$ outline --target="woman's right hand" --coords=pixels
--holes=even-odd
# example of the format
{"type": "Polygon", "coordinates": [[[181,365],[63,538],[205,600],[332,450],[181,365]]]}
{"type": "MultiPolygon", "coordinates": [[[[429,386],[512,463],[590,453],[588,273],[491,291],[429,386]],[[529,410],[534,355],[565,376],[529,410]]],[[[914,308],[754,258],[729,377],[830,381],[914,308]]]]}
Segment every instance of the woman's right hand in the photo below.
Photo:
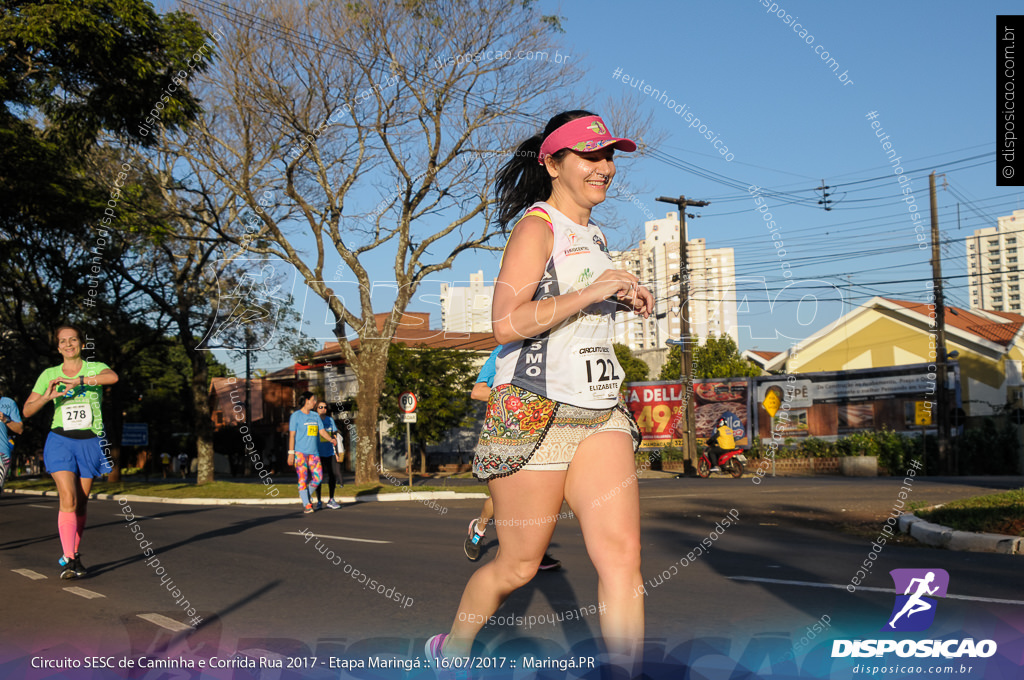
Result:
{"type": "Polygon", "coordinates": [[[50,381],[46,390],[43,395],[43,399],[46,401],[50,401],[55,400],[58,396],[62,396],[67,390],[71,386],[75,384],[73,380],[68,380],[58,377],[50,381]],[[60,389],[63,385],[64,389],[60,389]]]}

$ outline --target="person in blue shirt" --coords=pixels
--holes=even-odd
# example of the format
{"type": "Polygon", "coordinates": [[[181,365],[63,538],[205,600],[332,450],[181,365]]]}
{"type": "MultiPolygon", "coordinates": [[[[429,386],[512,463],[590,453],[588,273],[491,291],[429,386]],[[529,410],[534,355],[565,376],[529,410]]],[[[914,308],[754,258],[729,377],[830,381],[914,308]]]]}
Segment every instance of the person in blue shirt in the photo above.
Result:
{"type": "MultiPolygon", "coordinates": [[[[331,438],[320,436],[318,442],[319,454],[321,466],[327,480],[329,495],[329,500],[326,505],[331,509],[336,509],[340,508],[334,497],[336,486],[343,486],[340,465],[343,454],[338,433],[338,429],[333,419],[329,414],[327,402],[319,401],[316,407],[316,411],[322,422],[321,432],[325,431],[331,434],[331,438]]],[[[323,483],[316,488],[317,503],[316,510],[322,509],[322,491],[323,483]]]]}
{"type": "Polygon", "coordinates": [[[19,435],[23,433],[23,425],[20,411],[15,401],[8,397],[0,397],[0,493],[3,490],[8,473],[12,465],[12,455],[14,444],[13,435],[19,435]]]}
{"type": "Polygon", "coordinates": [[[319,453],[319,441],[321,436],[331,440],[333,435],[322,428],[322,419],[312,411],[317,399],[313,392],[305,391],[300,396],[301,407],[291,415],[289,422],[289,448],[287,462],[289,466],[294,466],[298,475],[298,490],[306,515],[315,511],[311,503],[312,495],[322,481],[322,470],[319,453]]]}
{"type": "MultiPolygon", "coordinates": [[[[475,561],[480,558],[482,540],[485,536],[487,526],[493,519],[494,513],[493,502],[489,496],[485,501],[479,517],[472,520],[469,525],[468,535],[464,543],[464,551],[468,559],[475,561]]],[[[487,402],[496,374],[496,364],[498,355],[502,349],[502,345],[498,345],[492,352],[482,367],[470,395],[472,399],[487,402]]],[[[560,562],[545,552],[539,566],[540,570],[556,570],[560,568],[560,562]]]]}

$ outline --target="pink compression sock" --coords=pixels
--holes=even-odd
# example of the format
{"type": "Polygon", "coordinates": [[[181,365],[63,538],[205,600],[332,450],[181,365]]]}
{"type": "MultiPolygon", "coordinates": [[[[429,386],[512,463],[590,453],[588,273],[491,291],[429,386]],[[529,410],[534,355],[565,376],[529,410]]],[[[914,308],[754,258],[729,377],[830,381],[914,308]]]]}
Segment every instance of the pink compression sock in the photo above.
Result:
{"type": "Polygon", "coordinates": [[[75,553],[79,553],[79,547],[86,523],[86,512],[82,512],[81,514],[76,514],[76,523],[75,546],[75,553]]]}
{"type": "Polygon", "coordinates": [[[75,543],[77,523],[75,512],[58,511],[58,530],[64,555],[70,559],[74,556],[75,543]]]}

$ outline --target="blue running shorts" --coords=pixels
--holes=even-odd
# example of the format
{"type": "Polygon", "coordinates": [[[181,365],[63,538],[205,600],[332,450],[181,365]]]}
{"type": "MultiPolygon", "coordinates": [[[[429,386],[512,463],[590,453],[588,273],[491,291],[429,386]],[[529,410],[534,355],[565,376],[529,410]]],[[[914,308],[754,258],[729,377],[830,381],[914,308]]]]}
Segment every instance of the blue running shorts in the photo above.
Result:
{"type": "Polygon", "coordinates": [[[47,473],[51,474],[58,471],[70,471],[82,478],[94,478],[112,471],[112,465],[105,459],[99,437],[93,437],[86,439],[76,439],[64,436],[51,431],[46,440],[44,448],[44,461],[47,473]]]}

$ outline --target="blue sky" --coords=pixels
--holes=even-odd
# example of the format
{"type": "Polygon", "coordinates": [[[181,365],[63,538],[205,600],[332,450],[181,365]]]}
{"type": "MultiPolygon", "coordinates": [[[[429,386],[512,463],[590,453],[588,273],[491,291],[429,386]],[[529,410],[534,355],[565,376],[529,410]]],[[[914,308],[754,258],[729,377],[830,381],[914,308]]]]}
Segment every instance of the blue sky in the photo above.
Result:
{"type": "MultiPolygon", "coordinates": [[[[587,72],[582,86],[598,93],[597,102],[631,93],[630,83],[612,78],[615,68],[662,91],[700,119],[734,155],[729,162],[683,118],[652,97],[640,98],[665,139],[655,154],[621,165],[618,181],[644,189],[636,198],[659,218],[673,207],[654,201],[657,195],[679,195],[712,201],[690,225],[689,238],[705,237],[709,247],[734,247],[741,291],[740,348],[778,349],[812,333],[876,294],[924,300],[931,249],[918,249],[913,223],[890,163],[866,116],[874,110],[907,175],[926,231],[929,227],[927,172],[944,172],[949,188],[938,192],[942,237],[961,238],[1024,205],[1024,191],[995,186],[995,113],[996,14],[1012,14],[1020,4],[1008,2],[821,3],[792,1],[776,3],[814,37],[811,45],[759,0],[615,3],[603,0],[557,4],[541,0],[543,11],[565,17],[557,48],[587,72]],[[780,258],[747,187],[761,186],[787,255],[780,258]],[[832,211],[821,210],[814,190],[823,180],[831,187],[832,211]],[[814,50],[829,52],[849,81],[844,85],[814,50]],[[782,261],[791,265],[792,278],[782,278],[782,261]],[[779,296],[772,309],[763,301],[779,296]]],[[[639,209],[621,201],[605,214],[613,245],[641,229],[644,218],[639,209]]],[[[471,252],[460,257],[446,280],[459,282],[481,268],[488,278],[497,273],[498,255],[471,252]]],[[[962,277],[967,271],[962,242],[943,246],[943,274],[962,277]]],[[[968,306],[965,278],[951,278],[946,298],[954,305],[968,306]]],[[[307,333],[328,336],[326,325],[314,321],[324,308],[311,304],[307,333]]],[[[415,302],[411,311],[431,311],[433,325],[440,326],[439,309],[427,299],[415,302]]],[[[300,301],[306,293],[297,286],[293,292],[300,301]]],[[[388,268],[392,254],[380,258],[388,268]]]]}

